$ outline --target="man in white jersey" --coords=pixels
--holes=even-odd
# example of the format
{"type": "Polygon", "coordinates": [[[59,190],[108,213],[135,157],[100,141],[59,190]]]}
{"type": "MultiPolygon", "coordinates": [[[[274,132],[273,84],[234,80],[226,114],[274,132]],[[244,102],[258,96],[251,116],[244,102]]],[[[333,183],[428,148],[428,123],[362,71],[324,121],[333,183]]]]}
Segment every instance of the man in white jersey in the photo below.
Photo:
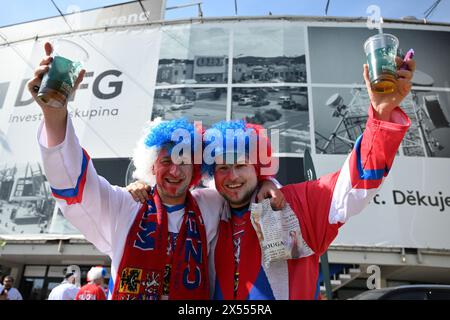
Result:
{"type": "MultiPolygon", "coordinates": [[[[54,196],[65,217],[91,242],[100,250],[111,257],[111,278],[108,299],[209,299],[210,289],[207,275],[208,271],[207,254],[215,237],[219,220],[219,210],[223,201],[217,193],[206,189],[191,194],[188,190],[200,180],[200,165],[193,165],[193,148],[189,154],[181,154],[181,163],[174,163],[170,155],[175,144],[171,136],[173,130],[182,129],[188,132],[193,141],[199,132],[193,125],[182,119],[165,122],[155,122],[138,143],[133,160],[136,168],[135,177],[152,183],[153,187],[148,201],[143,205],[136,202],[124,188],[110,185],[104,178],[98,176],[87,152],[80,146],[66,108],[53,108],[36,99],[38,89],[51,61],[52,46],[46,42],[45,47],[46,56],[35,71],[35,77],[29,81],[28,88],[43,112],[44,120],[39,129],[38,136],[45,171],[54,196]]],[[[75,88],[82,82],[84,69],[76,81],[75,88]]]]}
{"type": "Polygon", "coordinates": [[[49,295],[48,300],[74,300],[79,290],[79,288],[75,285],[76,281],[76,279],[75,272],[71,271],[67,271],[65,275],[64,279],[61,284],[60,284],[54,288],[52,290],[49,295]]]}

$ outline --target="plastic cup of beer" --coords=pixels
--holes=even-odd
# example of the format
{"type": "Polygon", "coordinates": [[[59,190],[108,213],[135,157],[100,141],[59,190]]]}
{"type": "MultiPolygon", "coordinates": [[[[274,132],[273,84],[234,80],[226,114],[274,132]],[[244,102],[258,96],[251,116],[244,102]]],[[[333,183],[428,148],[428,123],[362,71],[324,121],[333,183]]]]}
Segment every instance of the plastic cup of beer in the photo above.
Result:
{"type": "Polygon", "coordinates": [[[41,85],[37,95],[38,100],[51,107],[60,108],[65,107],[69,98],[72,93],[75,83],[83,66],[89,57],[88,53],[81,46],[70,40],[60,39],[52,43],[53,48],[52,61],[49,66],[49,70],[43,77],[41,85]]]}
{"type": "Polygon", "coordinates": [[[396,36],[389,34],[381,33],[373,36],[367,39],[364,45],[369,71],[369,76],[372,90],[379,93],[391,93],[395,91],[397,86],[397,70],[395,58],[396,58],[399,41],[396,36]]]}

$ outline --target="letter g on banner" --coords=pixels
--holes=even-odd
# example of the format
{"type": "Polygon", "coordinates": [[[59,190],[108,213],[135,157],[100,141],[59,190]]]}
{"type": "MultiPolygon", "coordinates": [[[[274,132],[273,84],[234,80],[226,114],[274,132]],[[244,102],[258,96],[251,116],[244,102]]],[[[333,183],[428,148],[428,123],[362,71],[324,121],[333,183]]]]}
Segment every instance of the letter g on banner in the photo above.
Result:
{"type": "Polygon", "coordinates": [[[381,270],[379,266],[375,265],[371,265],[367,267],[367,271],[365,271],[369,274],[371,274],[368,278],[366,282],[367,288],[371,290],[374,289],[380,289],[381,287],[381,270]]]}

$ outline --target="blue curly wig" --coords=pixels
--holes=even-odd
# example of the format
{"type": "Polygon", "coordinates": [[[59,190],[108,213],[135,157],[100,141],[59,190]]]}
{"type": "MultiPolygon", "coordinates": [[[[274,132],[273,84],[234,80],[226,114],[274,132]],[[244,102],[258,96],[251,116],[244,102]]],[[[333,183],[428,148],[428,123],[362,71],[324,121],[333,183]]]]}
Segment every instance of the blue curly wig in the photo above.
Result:
{"type": "MultiPolygon", "coordinates": [[[[198,149],[194,141],[202,141],[202,128],[197,128],[185,118],[178,119],[167,121],[162,121],[151,128],[141,141],[141,147],[138,146],[135,150],[135,155],[133,159],[139,175],[134,177],[143,180],[150,174],[150,169],[153,164],[160,149],[165,148],[170,154],[175,146],[182,146],[185,144],[189,149],[192,163],[194,163],[194,152],[201,151],[201,142],[198,149]],[[185,136],[172,137],[176,130],[184,130],[185,136]],[[153,150],[153,157],[148,158],[149,154],[142,149],[153,150]]],[[[197,185],[201,178],[201,164],[194,164],[194,169],[192,181],[190,185],[197,185]]]]}
{"type": "MultiPolygon", "coordinates": [[[[234,120],[230,121],[221,121],[214,124],[207,130],[205,132],[203,136],[204,144],[204,148],[215,142],[214,141],[218,132],[223,139],[221,145],[216,147],[215,149],[210,152],[213,157],[222,154],[224,157],[226,153],[231,151],[236,154],[238,151],[238,145],[244,144],[245,148],[244,150],[247,155],[249,153],[250,145],[250,135],[259,133],[254,128],[250,126],[243,120],[234,120]],[[226,139],[229,139],[226,134],[227,130],[233,130],[233,149],[228,151],[227,144],[231,146],[231,142],[226,139]]],[[[206,173],[210,176],[214,176],[215,164],[208,164],[204,162],[202,165],[202,172],[206,173]]]]}
{"type": "Polygon", "coordinates": [[[179,143],[187,143],[187,141],[183,141],[183,137],[179,137],[178,141],[172,140],[172,135],[175,130],[184,129],[189,133],[190,137],[190,142],[192,147],[192,151],[194,151],[194,143],[193,143],[195,135],[199,133],[195,129],[194,125],[185,119],[186,118],[175,119],[176,120],[166,121],[162,122],[150,130],[150,131],[146,137],[144,142],[147,147],[155,147],[159,148],[166,147],[169,145],[173,147],[175,145],[179,143]]]}

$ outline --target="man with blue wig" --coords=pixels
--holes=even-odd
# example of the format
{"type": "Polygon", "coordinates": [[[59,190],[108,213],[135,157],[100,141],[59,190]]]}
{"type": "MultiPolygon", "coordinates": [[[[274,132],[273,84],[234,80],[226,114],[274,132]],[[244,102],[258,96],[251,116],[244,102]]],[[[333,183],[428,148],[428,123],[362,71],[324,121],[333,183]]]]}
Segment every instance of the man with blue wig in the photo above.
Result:
{"type": "MultiPolygon", "coordinates": [[[[211,284],[215,299],[238,300],[267,299],[318,299],[317,281],[319,270],[319,258],[327,249],[338,233],[339,228],[351,217],[361,212],[375,195],[390,170],[399,145],[411,123],[408,117],[398,106],[411,90],[411,81],[415,66],[415,61],[407,61],[407,70],[398,70],[397,90],[392,94],[376,93],[371,89],[367,65],[364,66],[364,78],[371,102],[365,131],[359,138],[340,171],[323,176],[318,180],[284,186],[281,190],[288,204],[298,218],[301,233],[297,244],[302,245],[300,258],[276,262],[267,267],[263,264],[262,253],[257,234],[250,221],[249,207],[255,194],[258,179],[263,175],[261,158],[267,155],[257,149],[257,157],[252,159],[248,137],[254,135],[257,139],[258,148],[265,143],[270,144],[259,128],[242,121],[225,121],[217,123],[204,133],[205,151],[210,151],[215,160],[210,166],[208,171],[213,175],[217,191],[227,200],[228,210],[222,211],[217,240],[210,256],[210,264],[211,284]],[[245,142],[245,148],[239,150],[237,146],[243,138],[245,142]],[[223,143],[217,140],[217,136],[223,138],[223,143]]],[[[269,145],[264,150],[271,150],[269,145]]]]}
{"type": "MultiPolygon", "coordinates": [[[[187,133],[192,139],[201,134],[192,124],[182,119],[165,122],[156,121],[151,124],[137,144],[133,161],[137,169],[135,175],[142,179],[154,182],[154,186],[147,202],[143,204],[136,202],[124,188],[113,186],[97,173],[87,152],[80,145],[66,108],[53,108],[36,99],[36,88],[40,86],[43,74],[48,71],[52,49],[51,44],[45,43],[45,49],[47,56],[36,70],[34,79],[30,80],[28,88],[43,112],[44,120],[39,129],[38,136],[45,172],[58,205],[67,219],[91,242],[100,250],[111,257],[111,277],[108,298],[121,300],[136,299],[148,300],[171,299],[208,299],[210,295],[208,277],[207,251],[208,243],[215,237],[218,220],[218,212],[211,199],[196,201],[189,191],[189,187],[199,181],[200,171],[194,167],[191,160],[193,149],[189,149],[189,154],[180,155],[181,163],[174,164],[169,153],[177,142],[170,139],[174,130],[179,129],[187,133]],[[209,213],[202,216],[201,211],[209,213]]],[[[76,84],[81,82],[84,75],[82,70],[76,84]]]]}
{"type": "MultiPolygon", "coordinates": [[[[48,71],[52,49],[51,44],[45,43],[46,56],[35,71],[35,77],[29,81],[28,86],[30,92],[43,111],[44,121],[39,127],[38,136],[45,172],[52,189],[52,193],[64,215],[81,233],[101,251],[111,257],[111,274],[108,298],[121,300],[136,299],[148,300],[171,299],[209,299],[210,293],[207,256],[216,235],[222,199],[216,192],[205,189],[192,195],[189,189],[200,181],[200,164],[194,164],[195,140],[201,141],[201,130],[183,119],[168,121],[153,121],[137,144],[133,158],[136,169],[134,176],[149,183],[153,186],[144,204],[135,201],[125,188],[114,186],[97,174],[88,154],[80,145],[66,108],[52,108],[36,98],[43,74],[48,71]],[[172,151],[184,143],[188,144],[174,160],[171,156],[172,151]],[[184,139],[172,139],[172,135],[177,129],[184,133],[184,139]]],[[[83,69],[76,82],[75,89],[83,79],[84,73],[83,69]]]]}
{"type": "MultiPolygon", "coordinates": [[[[364,65],[364,80],[371,100],[365,132],[357,140],[343,167],[337,172],[325,175],[318,180],[284,186],[281,191],[290,207],[298,218],[300,229],[297,241],[299,257],[275,263],[266,268],[263,262],[261,249],[257,233],[250,222],[249,206],[254,199],[259,180],[267,174],[266,168],[275,158],[268,162],[262,160],[268,156],[270,159],[270,143],[259,126],[250,124],[243,121],[222,121],[214,125],[204,133],[204,159],[206,163],[206,170],[214,179],[216,188],[226,201],[221,212],[217,239],[213,244],[209,255],[210,265],[209,269],[211,290],[215,299],[238,300],[267,299],[318,299],[319,295],[317,283],[319,272],[319,259],[336,237],[339,229],[348,219],[362,211],[378,191],[392,166],[396,153],[405,134],[411,124],[410,120],[399,106],[411,89],[411,81],[415,67],[414,59],[406,62],[406,70],[401,70],[402,60],[397,56],[397,90],[391,94],[373,92],[371,88],[368,67],[364,65]],[[256,156],[251,151],[251,141],[256,139],[256,156]]],[[[129,190],[134,196],[140,192],[139,188],[129,190]]]]}

